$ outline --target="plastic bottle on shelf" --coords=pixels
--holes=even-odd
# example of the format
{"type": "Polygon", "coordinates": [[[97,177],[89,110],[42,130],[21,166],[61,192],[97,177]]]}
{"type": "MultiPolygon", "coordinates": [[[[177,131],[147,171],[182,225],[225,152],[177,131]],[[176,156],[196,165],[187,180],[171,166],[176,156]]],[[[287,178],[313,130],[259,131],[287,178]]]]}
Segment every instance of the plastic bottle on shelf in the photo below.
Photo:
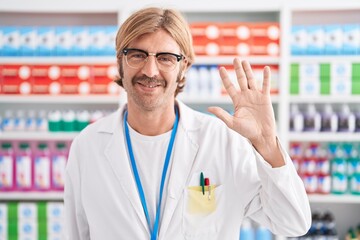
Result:
{"type": "Polygon", "coordinates": [[[38,131],[45,132],[49,130],[49,125],[46,111],[44,110],[40,110],[36,118],[36,130],[38,131]]]}
{"type": "Polygon", "coordinates": [[[343,132],[354,132],[355,130],[355,114],[351,112],[349,105],[345,104],[343,104],[339,113],[338,131],[343,132]]]}
{"type": "Polygon", "coordinates": [[[325,236],[327,237],[324,239],[329,240],[339,240],[339,238],[337,233],[336,224],[334,216],[330,211],[326,211],[323,216],[324,228],[325,236]]]}
{"type": "Polygon", "coordinates": [[[58,110],[53,110],[55,111],[50,111],[48,114],[48,130],[51,132],[57,132],[62,131],[62,115],[60,111],[58,110]]]}
{"type": "Polygon", "coordinates": [[[63,190],[64,188],[65,168],[68,155],[68,150],[66,146],[65,142],[58,142],[54,151],[52,154],[52,161],[51,174],[52,182],[51,180],[52,185],[52,189],[59,190],[63,190]]]}
{"type": "Polygon", "coordinates": [[[244,219],[241,225],[240,232],[240,240],[254,240],[255,238],[254,230],[250,220],[248,219],[244,219]]]}
{"type": "Polygon", "coordinates": [[[301,132],[304,130],[304,115],[300,112],[299,107],[297,104],[293,104],[291,105],[290,116],[290,131],[301,132]]]}
{"type": "Polygon", "coordinates": [[[27,113],[26,117],[25,118],[25,130],[28,131],[35,131],[37,130],[36,121],[36,114],[35,110],[29,110],[27,113]]]}
{"type": "Polygon", "coordinates": [[[321,116],[318,112],[314,104],[308,104],[307,107],[304,117],[304,131],[309,131],[316,132],[320,131],[321,125],[321,116]]]}
{"type": "Polygon", "coordinates": [[[26,121],[25,112],[22,110],[17,110],[16,113],[16,117],[14,119],[14,130],[17,131],[25,131],[26,125],[26,121]]]}
{"type": "Polygon", "coordinates": [[[356,109],[354,113],[355,119],[355,132],[360,132],[360,106],[357,105],[356,109]]]}
{"type": "Polygon", "coordinates": [[[90,113],[86,110],[81,110],[76,113],[76,125],[75,129],[76,131],[80,131],[82,130],[89,124],[90,120],[90,113]]]}
{"type": "Polygon", "coordinates": [[[15,170],[16,186],[15,186],[17,190],[31,190],[33,187],[33,182],[32,178],[33,174],[32,161],[32,153],[30,145],[28,142],[23,142],[19,143],[18,149],[15,153],[16,159],[15,170]]]}
{"type": "Polygon", "coordinates": [[[71,132],[76,131],[76,116],[75,111],[71,110],[67,110],[62,113],[62,130],[66,132],[71,132]]]}
{"type": "Polygon", "coordinates": [[[12,110],[6,110],[2,121],[2,130],[5,132],[14,131],[14,124],[15,126],[13,112],[12,110]]]}
{"type": "Polygon", "coordinates": [[[210,93],[212,97],[217,97],[221,96],[221,88],[222,84],[221,83],[221,79],[219,75],[218,65],[212,65],[211,67],[210,65],[210,69],[211,83],[211,88],[210,93]]]}
{"type": "Polygon", "coordinates": [[[328,132],[336,132],[338,128],[338,118],[337,114],[333,111],[332,106],[329,104],[325,104],[324,107],[324,109],[321,115],[321,131],[328,132]]]}
{"type": "Polygon", "coordinates": [[[209,96],[211,91],[211,77],[210,72],[207,66],[206,65],[202,65],[198,67],[199,79],[199,90],[198,95],[203,96],[209,96]]]}
{"type": "Polygon", "coordinates": [[[12,144],[11,142],[4,142],[1,144],[0,159],[0,191],[4,191],[13,190],[14,186],[14,153],[13,149],[12,144]]]}
{"type": "Polygon", "coordinates": [[[51,166],[50,153],[48,145],[45,143],[38,143],[37,148],[34,159],[34,188],[37,190],[49,190],[51,186],[50,183],[51,179],[50,175],[51,171],[51,166]]]}

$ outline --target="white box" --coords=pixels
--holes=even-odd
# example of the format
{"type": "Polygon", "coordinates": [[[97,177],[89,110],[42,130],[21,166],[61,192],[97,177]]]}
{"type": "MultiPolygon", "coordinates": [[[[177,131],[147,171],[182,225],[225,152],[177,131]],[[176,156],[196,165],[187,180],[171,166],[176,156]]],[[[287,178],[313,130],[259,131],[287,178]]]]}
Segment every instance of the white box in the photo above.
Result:
{"type": "Polygon", "coordinates": [[[36,55],[41,56],[47,56],[56,55],[55,51],[56,45],[55,27],[45,27],[42,26],[37,28],[37,46],[36,55]]]}
{"type": "Polygon", "coordinates": [[[48,202],[46,207],[47,211],[47,219],[50,220],[60,220],[64,218],[64,204],[60,202],[48,202]]]}
{"type": "Polygon", "coordinates": [[[36,203],[26,203],[23,202],[18,204],[18,217],[19,221],[24,220],[33,220],[37,221],[37,207],[36,203]]]}
{"type": "Polygon", "coordinates": [[[300,89],[299,91],[300,95],[305,96],[319,96],[320,94],[320,82],[319,78],[315,77],[311,78],[303,79],[300,79],[300,89]]]}
{"type": "Polygon", "coordinates": [[[320,67],[319,63],[307,63],[303,64],[299,64],[299,78],[300,80],[304,79],[305,80],[309,78],[313,78],[321,76],[320,75],[320,67]]]}

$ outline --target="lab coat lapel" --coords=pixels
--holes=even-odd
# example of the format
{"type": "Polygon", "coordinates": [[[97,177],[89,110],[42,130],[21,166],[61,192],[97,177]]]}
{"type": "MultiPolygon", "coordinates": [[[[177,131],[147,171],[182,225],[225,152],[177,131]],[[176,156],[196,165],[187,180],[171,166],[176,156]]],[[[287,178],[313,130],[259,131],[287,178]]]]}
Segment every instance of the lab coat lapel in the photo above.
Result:
{"type": "Polygon", "coordinates": [[[160,227],[159,239],[163,239],[166,232],[168,228],[172,218],[175,210],[181,197],[188,178],[195,158],[199,148],[198,144],[191,139],[188,135],[188,126],[199,126],[197,125],[189,125],[189,121],[191,121],[192,114],[186,109],[182,109],[186,106],[182,106],[180,109],[180,119],[175,142],[171,170],[168,184],[168,195],[166,199],[163,216],[160,227]],[[185,116],[182,118],[181,120],[181,116],[185,116]]]}
{"type": "Polygon", "coordinates": [[[114,127],[112,131],[112,135],[108,143],[104,153],[112,168],[119,181],[121,188],[125,194],[127,196],[139,218],[142,223],[145,230],[149,232],[147,222],[137,190],[137,187],[134,180],[131,167],[129,163],[125,140],[124,138],[123,123],[123,109],[120,109],[114,118],[114,127]]]}

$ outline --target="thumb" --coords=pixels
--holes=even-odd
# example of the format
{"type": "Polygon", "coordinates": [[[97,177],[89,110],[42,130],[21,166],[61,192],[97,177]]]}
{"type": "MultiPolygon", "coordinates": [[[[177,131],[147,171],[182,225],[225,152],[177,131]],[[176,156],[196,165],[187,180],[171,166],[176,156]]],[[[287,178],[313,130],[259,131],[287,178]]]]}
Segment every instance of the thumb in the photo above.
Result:
{"type": "Polygon", "coordinates": [[[228,112],[223,109],[219,107],[208,107],[208,111],[213,114],[218,118],[224,122],[229,128],[232,128],[232,117],[228,112]]]}

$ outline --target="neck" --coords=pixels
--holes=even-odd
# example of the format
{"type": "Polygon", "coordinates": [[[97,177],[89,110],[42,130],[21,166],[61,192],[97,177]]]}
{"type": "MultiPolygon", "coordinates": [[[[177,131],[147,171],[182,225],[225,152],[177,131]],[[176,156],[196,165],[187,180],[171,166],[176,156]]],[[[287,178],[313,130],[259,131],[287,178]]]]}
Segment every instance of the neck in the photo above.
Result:
{"type": "Polygon", "coordinates": [[[174,106],[168,107],[167,109],[163,109],[151,111],[139,111],[138,109],[128,106],[128,115],[127,122],[134,130],[143,135],[152,136],[160,135],[169,131],[173,128],[174,123],[175,119],[175,111],[174,106]]]}

